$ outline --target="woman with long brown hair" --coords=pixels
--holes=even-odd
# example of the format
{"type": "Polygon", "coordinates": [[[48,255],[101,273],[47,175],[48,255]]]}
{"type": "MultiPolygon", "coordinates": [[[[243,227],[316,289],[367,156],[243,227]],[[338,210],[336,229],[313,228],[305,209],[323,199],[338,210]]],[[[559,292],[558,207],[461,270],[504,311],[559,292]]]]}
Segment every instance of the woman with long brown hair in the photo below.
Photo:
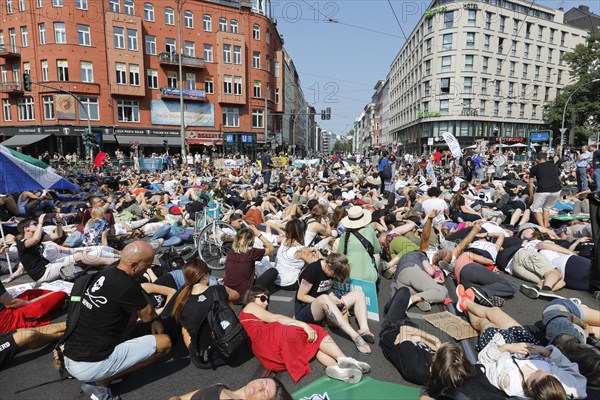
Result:
{"type": "Polygon", "coordinates": [[[190,353],[190,358],[195,366],[202,369],[206,369],[228,364],[231,360],[223,358],[218,350],[209,345],[211,341],[211,332],[206,319],[209,310],[215,301],[232,302],[239,298],[239,294],[233,290],[221,285],[209,286],[209,270],[207,264],[198,257],[185,263],[183,271],[185,286],[176,294],[171,313],[175,320],[182,325],[183,340],[190,353]]]}

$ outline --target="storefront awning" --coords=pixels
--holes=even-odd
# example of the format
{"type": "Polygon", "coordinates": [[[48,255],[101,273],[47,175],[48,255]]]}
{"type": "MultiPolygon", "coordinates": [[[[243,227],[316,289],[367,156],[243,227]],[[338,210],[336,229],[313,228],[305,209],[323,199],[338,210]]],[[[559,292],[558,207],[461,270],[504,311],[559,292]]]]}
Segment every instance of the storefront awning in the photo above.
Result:
{"type": "Polygon", "coordinates": [[[24,134],[22,135],[17,135],[13,136],[6,140],[1,143],[0,144],[4,146],[16,147],[19,146],[27,146],[42,140],[50,136],[50,134],[34,135],[30,135],[24,134]]]}
{"type": "Polygon", "coordinates": [[[222,145],[223,143],[222,139],[206,138],[188,138],[187,140],[188,144],[193,145],[204,145],[209,146],[218,145],[222,145]]]}
{"type": "Polygon", "coordinates": [[[181,146],[181,141],[180,137],[170,137],[148,136],[120,135],[116,135],[116,141],[114,135],[103,135],[103,141],[106,143],[117,143],[122,146],[127,146],[134,142],[139,142],[141,146],[152,146],[154,147],[163,146],[164,140],[167,140],[169,146],[181,146]]]}

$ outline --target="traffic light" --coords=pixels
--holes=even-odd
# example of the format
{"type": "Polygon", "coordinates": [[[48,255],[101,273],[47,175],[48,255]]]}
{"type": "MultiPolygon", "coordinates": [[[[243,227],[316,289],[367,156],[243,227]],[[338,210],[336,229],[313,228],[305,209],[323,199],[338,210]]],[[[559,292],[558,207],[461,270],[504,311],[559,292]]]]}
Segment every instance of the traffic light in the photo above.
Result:
{"type": "Polygon", "coordinates": [[[321,120],[325,120],[327,119],[326,110],[322,110],[321,113],[321,120]]]}
{"type": "Polygon", "coordinates": [[[332,108],[328,107],[326,109],[326,119],[329,120],[331,119],[331,109],[332,108]]]}
{"type": "Polygon", "coordinates": [[[25,91],[31,91],[32,87],[31,81],[30,74],[29,72],[24,72],[23,75],[23,86],[25,91]]]}
{"type": "Polygon", "coordinates": [[[83,136],[83,141],[85,145],[91,146],[96,144],[95,137],[94,133],[87,129],[84,129],[83,136]]]}

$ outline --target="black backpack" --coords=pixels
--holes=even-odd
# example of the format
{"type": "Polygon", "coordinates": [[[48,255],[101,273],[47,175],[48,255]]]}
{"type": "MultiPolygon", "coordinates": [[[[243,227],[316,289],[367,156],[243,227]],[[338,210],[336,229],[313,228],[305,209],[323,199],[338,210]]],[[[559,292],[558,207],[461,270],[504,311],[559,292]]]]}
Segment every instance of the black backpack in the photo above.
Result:
{"type": "Polygon", "coordinates": [[[245,345],[248,339],[247,334],[234,310],[230,307],[228,303],[219,299],[214,302],[207,315],[207,319],[211,332],[212,340],[215,347],[224,358],[229,359],[233,357],[241,347],[245,345]]]}
{"type": "Polygon", "coordinates": [[[170,272],[177,269],[182,269],[185,262],[184,257],[177,251],[172,247],[167,249],[163,254],[159,256],[160,267],[152,269],[158,277],[162,277],[161,276],[170,272]]]}
{"type": "Polygon", "coordinates": [[[387,180],[392,178],[392,163],[388,160],[385,164],[380,174],[383,179],[387,180]]]}

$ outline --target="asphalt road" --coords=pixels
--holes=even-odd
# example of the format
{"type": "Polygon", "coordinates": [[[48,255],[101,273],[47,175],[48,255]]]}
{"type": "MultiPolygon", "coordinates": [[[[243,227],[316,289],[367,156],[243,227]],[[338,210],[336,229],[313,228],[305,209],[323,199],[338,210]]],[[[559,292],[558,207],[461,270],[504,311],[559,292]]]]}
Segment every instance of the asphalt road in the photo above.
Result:
{"type": "MultiPolygon", "coordinates": [[[[226,366],[214,370],[199,370],[190,363],[187,351],[180,340],[174,346],[169,356],[128,376],[124,379],[113,384],[113,392],[122,396],[125,400],[142,399],[166,399],[170,396],[183,393],[215,383],[223,383],[232,388],[238,388],[262,372],[261,364],[254,358],[242,365],[235,367],[226,366]]],[[[58,373],[52,366],[51,345],[36,351],[27,351],[19,354],[4,370],[0,371],[0,400],[51,399],[81,399],[85,397],[80,394],[80,383],[74,380],[68,380],[61,382],[51,382],[59,378],[58,373]]],[[[380,380],[403,384],[407,384],[395,369],[384,357],[380,347],[372,344],[372,354],[365,356],[359,353],[350,340],[333,331],[332,336],[346,354],[367,362],[372,366],[371,377],[380,380]]],[[[507,301],[503,309],[522,324],[532,324],[540,318],[542,310],[547,301],[539,299],[532,300],[519,293],[515,297],[507,301]]],[[[291,393],[324,375],[324,368],[316,359],[311,362],[311,374],[302,378],[298,383],[294,383],[287,373],[278,373],[279,377],[291,393]]],[[[293,316],[293,292],[279,291],[272,299],[270,311],[293,316]]],[[[600,310],[600,301],[596,300],[588,293],[565,290],[559,293],[566,297],[577,297],[589,306],[600,310]]],[[[415,316],[414,320],[430,333],[436,334],[444,341],[452,341],[449,337],[419,318],[420,311],[415,306],[409,310],[415,316]]],[[[389,281],[383,279],[379,296],[380,311],[389,298],[389,281]]],[[[378,337],[380,322],[370,321],[371,330],[378,337]]],[[[443,306],[434,305],[431,312],[443,311],[443,306]]],[[[57,317],[57,321],[64,320],[66,315],[57,317]]],[[[15,283],[23,283],[26,279],[22,278],[15,283]]],[[[520,284],[517,279],[509,277],[520,284]]]]}

